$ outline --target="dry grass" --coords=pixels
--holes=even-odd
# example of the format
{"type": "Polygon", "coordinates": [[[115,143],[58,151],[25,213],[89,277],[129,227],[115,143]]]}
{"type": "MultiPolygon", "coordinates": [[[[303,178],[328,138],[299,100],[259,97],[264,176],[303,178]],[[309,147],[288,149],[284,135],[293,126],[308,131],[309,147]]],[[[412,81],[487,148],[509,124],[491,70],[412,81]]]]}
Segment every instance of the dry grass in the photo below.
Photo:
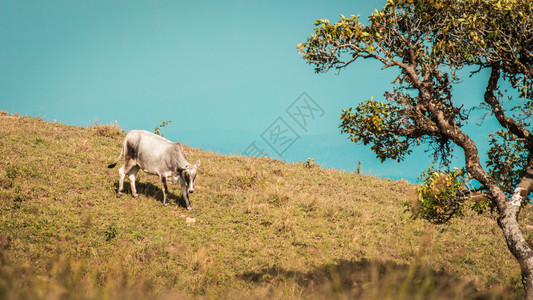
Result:
{"type": "MultiPolygon", "coordinates": [[[[402,202],[414,196],[413,186],[404,181],[394,181],[317,167],[305,167],[303,163],[289,164],[273,159],[253,159],[236,156],[225,156],[186,147],[186,154],[190,161],[202,160],[195,192],[191,197],[194,215],[182,207],[178,188],[171,187],[173,206],[164,208],[158,178],[140,172],[138,182],[139,200],[132,198],[127,192],[120,200],[115,197],[118,178],[117,170],[105,167],[118,156],[124,134],[119,128],[111,126],[74,127],[51,123],[38,119],[2,114],[0,120],[0,298],[93,299],[171,298],[334,299],[411,299],[516,298],[521,294],[519,267],[509,253],[492,216],[470,216],[446,226],[434,226],[420,220],[413,220],[403,210],[402,202]]],[[[533,216],[528,206],[521,221],[530,224],[533,216]]],[[[533,237],[533,231],[529,227],[528,238],[533,237]]]]}
{"type": "Polygon", "coordinates": [[[92,128],[95,130],[95,134],[99,136],[115,139],[116,138],[123,137],[125,133],[124,132],[117,124],[99,124],[101,125],[96,125],[92,128]]]}

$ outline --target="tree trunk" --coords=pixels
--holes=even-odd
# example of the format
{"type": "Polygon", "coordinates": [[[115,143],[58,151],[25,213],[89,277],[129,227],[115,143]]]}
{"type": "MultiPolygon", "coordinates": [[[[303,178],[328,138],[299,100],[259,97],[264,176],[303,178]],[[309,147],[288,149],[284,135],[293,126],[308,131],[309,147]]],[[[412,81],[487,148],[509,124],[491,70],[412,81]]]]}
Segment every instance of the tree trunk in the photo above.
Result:
{"type": "Polygon", "coordinates": [[[526,298],[527,299],[533,300],[533,251],[525,240],[522,232],[518,224],[518,214],[520,210],[520,205],[513,205],[513,199],[500,210],[499,214],[498,223],[503,232],[506,241],[509,249],[517,260],[521,268],[522,282],[525,290],[526,298]]]}
{"type": "Polygon", "coordinates": [[[502,127],[507,128],[516,135],[521,138],[529,140],[529,161],[521,181],[516,188],[511,199],[507,197],[493,177],[482,168],[480,161],[476,144],[468,135],[461,131],[460,126],[442,110],[442,106],[434,99],[433,83],[419,78],[415,67],[417,63],[412,62],[409,66],[403,68],[413,84],[419,91],[419,96],[423,103],[428,103],[428,107],[435,118],[436,124],[440,130],[440,135],[448,138],[464,150],[465,158],[465,166],[468,173],[490,191],[496,202],[499,214],[498,222],[510,251],[516,259],[521,267],[522,281],[525,291],[526,299],[533,300],[533,250],[525,240],[518,223],[518,217],[522,204],[526,202],[529,194],[533,189],[533,137],[525,127],[506,117],[503,109],[494,94],[500,75],[499,67],[493,67],[484,97],[502,127]]]}
{"type": "Polygon", "coordinates": [[[451,132],[450,136],[454,139],[454,142],[462,147],[465,152],[465,161],[467,172],[486,187],[487,187],[494,198],[498,208],[498,224],[503,232],[508,248],[520,265],[522,277],[522,282],[524,287],[526,299],[533,300],[533,251],[530,245],[526,241],[520,228],[518,222],[518,218],[522,204],[528,201],[528,196],[533,185],[533,153],[529,158],[529,163],[526,168],[524,177],[515,190],[511,199],[506,196],[493,178],[488,173],[484,171],[479,162],[479,158],[477,148],[471,139],[454,127],[456,131],[448,129],[447,132],[451,132]]]}

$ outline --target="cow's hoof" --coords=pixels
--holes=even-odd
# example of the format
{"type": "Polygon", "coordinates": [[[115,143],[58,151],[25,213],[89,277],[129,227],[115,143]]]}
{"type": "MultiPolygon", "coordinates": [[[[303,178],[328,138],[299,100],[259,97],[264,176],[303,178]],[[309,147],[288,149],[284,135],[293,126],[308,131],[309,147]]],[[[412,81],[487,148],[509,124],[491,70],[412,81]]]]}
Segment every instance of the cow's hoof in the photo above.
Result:
{"type": "Polygon", "coordinates": [[[132,196],[136,199],[139,199],[139,195],[137,194],[136,194],[132,196]]]}
{"type": "Polygon", "coordinates": [[[119,198],[121,198],[122,194],[123,193],[117,193],[116,197],[119,198]]]}
{"type": "Polygon", "coordinates": [[[165,208],[166,207],[170,206],[170,204],[168,203],[164,203],[165,208]]]}
{"type": "Polygon", "coordinates": [[[189,207],[188,205],[187,210],[191,211],[195,211],[194,210],[190,205],[189,207]]]}

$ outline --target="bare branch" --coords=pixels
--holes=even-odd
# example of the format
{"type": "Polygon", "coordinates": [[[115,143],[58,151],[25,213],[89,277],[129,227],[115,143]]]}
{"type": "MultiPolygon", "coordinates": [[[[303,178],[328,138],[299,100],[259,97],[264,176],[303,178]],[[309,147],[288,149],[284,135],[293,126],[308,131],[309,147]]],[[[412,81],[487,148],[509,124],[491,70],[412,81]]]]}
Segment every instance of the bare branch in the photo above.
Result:
{"type": "Polygon", "coordinates": [[[493,66],[489,80],[484,97],[487,104],[489,104],[494,115],[502,127],[506,128],[510,131],[515,135],[520,138],[526,139],[529,143],[533,143],[533,137],[530,132],[525,127],[514,120],[506,116],[504,110],[495,95],[495,91],[497,88],[497,83],[500,77],[500,68],[497,66],[493,66]]]}

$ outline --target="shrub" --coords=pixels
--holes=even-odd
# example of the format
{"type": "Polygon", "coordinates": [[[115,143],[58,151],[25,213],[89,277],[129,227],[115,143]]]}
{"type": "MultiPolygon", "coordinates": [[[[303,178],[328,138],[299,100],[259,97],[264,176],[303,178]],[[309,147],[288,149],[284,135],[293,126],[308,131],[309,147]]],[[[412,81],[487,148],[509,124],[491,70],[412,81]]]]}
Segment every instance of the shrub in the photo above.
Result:
{"type": "Polygon", "coordinates": [[[419,178],[424,182],[417,188],[418,198],[418,204],[415,209],[411,209],[416,217],[425,219],[433,223],[440,224],[444,223],[450,219],[453,215],[462,213],[462,205],[470,195],[470,191],[467,187],[464,171],[457,168],[450,172],[435,171],[431,166],[428,170],[423,172],[419,178]]]}

